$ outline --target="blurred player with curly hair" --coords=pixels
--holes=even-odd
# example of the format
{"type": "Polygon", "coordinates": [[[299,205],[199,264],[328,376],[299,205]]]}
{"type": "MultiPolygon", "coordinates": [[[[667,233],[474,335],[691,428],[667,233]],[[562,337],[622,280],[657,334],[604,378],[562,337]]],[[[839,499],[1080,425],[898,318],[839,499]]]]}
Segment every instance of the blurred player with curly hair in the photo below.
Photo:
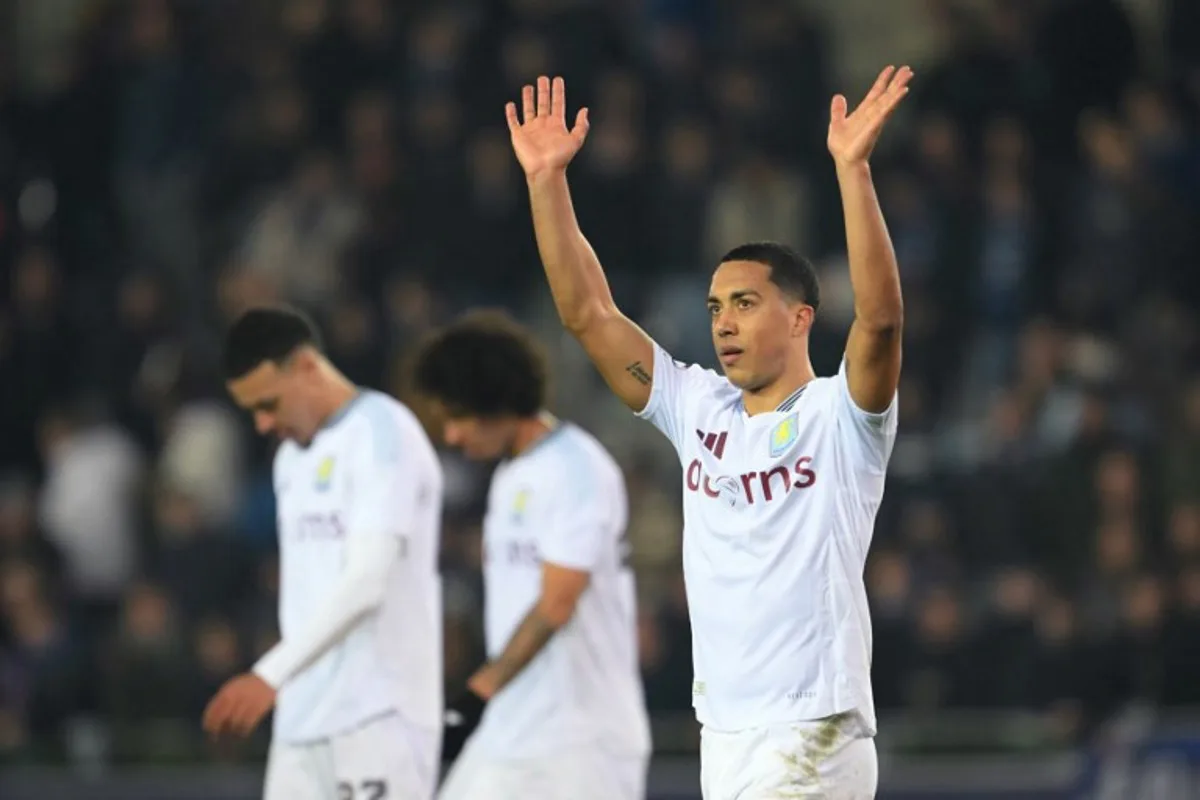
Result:
{"type": "Polygon", "coordinates": [[[414,389],[434,404],[445,442],[474,460],[499,461],[489,492],[483,539],[487,662],[474,673],[461,697],[448,705],[443,758],[457,759],[440,792],[443,800],[642,800],[649,752],[649,729],[638,668],[634,577],[627,563],[627,499],[622,472],[603,446],[587,432],[546,413],[546,366],[537,346],[526,331],[501,313],[482,312],[467,316],[437,333],[421,345],[413,370],[414,389]]]}

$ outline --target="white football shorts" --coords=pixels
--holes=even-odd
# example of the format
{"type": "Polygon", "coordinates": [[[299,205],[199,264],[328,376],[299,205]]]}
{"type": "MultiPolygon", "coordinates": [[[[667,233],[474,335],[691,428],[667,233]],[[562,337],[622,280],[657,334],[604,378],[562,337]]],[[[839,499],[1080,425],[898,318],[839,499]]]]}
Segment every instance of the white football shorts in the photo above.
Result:
{"type": "Polygon", "coordinates": [[[498,760],[469,741],[447,775],[438,794],[438,800],[586,800],[644,800],[649,756],[616,756],[590,749],[579,748],[527,760],[498,760]]]}
{"type": "Polygon", "coordinates": [[[436,787],[441,739],[440,731],[417,728],[406,723],[397,714],[389,714],[366,722],[360,727],[341,735],[310,743],[296,744],[273,742],[268,755],[263,800],[432,800],[436,787]]]}
{"type": "Polygon", "coordinates": [[[722,732],[703,728],[701,740],[701,784],[703,800],[767,800],[781,797],[829,800],[874,800],[878,779],[878,762],[875,744],[856,712],[848,712],[820,720],[769,726],[734,732],[722,732]]]}

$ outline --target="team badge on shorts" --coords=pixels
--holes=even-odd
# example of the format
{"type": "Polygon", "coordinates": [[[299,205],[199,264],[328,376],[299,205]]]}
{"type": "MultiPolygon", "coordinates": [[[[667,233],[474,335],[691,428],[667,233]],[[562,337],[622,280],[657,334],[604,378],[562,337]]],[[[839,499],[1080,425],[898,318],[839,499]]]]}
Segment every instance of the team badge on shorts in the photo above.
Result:
{"type": "Polygon", "coordinates": [[[328,490],[331,484],[335,461],[334,456],[327,456],[321,460],[318,466],[315,487],[317,492],[323,492],[328,490]]]}
{"type": "Polygon", "coordinates": [[[775,426],[770,435],[770,457],[777,457],[783,454],[796,440],[798,436],[798,422],[796,414],[791,414],[775,426]]]}

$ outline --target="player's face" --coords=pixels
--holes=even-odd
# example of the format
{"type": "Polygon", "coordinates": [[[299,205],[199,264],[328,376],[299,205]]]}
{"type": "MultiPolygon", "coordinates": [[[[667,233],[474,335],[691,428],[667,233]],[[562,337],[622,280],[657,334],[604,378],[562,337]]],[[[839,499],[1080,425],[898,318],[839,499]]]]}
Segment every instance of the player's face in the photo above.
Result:
{"type": "Polygon", "coordinates": [[[298,353],[284,365],[264,362],[244,376],[228,383],[227,388],[237,404],[252,414],[257,432],[262,435],[273,435],[281,439],[290,439],[305,445],[313,438],[320,423],[312,401],[315,364],[306,353],[298,353]]]}
{"type": "Polygon", "coordinates": [[[447,445],[459,449],[468,459],[480,461],[493,461],[511,453],[515,434],[515,426],[511,421],[502,419],[487,419],[478,417],[445,415],[443,425],[443,439],[447,445]]]}
{"type": "Polygon", "coordinates": [[[757,262],[733,261],[721,264],[714,273],[708,300],[712,334],[716,352],[728,379],[739,388],[754,391],[769,385],[781,375],[794,352],[798,339],[804,340],[812,323],[812,307],[787,298],[770,279],[770,267],[757,262]]]}

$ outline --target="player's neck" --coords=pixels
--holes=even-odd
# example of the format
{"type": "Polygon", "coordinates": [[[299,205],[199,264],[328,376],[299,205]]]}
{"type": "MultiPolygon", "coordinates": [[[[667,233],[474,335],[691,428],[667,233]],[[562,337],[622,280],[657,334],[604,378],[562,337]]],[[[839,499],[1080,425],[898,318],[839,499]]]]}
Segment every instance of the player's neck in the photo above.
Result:
{"type": "Polygon", "coordinates": [[[327,384],[322,396],[322,415],[319,427],[324,428],[332,421],[338,418],[360,393],[359,388],[352,382],[339,372],[332,371],[326,376],[327,384]]]}
{"type": "Polygon", "coordinates": [[[772,383],[756,391],[744,390],[742,394],[743,404],[747,414],[751,416],[775,411],[783,402],[816,377],[815,372],[808,358],[804,358],[794,369],[788,370],[772,383]]]}
{"type": "Polygon", "coordinates": [[[548,412],[543,411],[532,417],[519,420],[511,449],[513,458],[527,451],[547,436],[561,424],[559,420],[548,412]]]}

